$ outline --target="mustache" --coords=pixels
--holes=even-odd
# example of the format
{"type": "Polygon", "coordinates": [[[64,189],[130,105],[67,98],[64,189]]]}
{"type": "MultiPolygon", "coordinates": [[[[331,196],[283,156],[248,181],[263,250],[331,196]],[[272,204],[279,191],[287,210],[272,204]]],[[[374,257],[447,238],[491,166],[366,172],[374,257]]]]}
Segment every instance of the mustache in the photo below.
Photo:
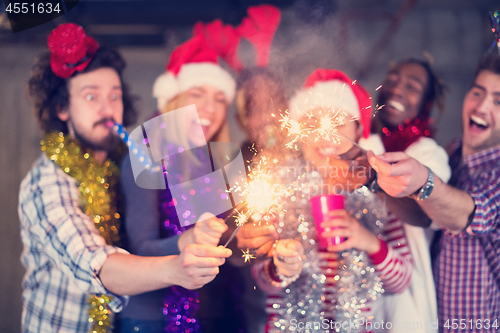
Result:
{"type": "Polygon", "coordinates": [[[110,118],[104,118],[94,123],[93,127],[95,128],[96,127],[99,125],[105,125],[109,122],[115,123],[114,119],[110,118]]]}

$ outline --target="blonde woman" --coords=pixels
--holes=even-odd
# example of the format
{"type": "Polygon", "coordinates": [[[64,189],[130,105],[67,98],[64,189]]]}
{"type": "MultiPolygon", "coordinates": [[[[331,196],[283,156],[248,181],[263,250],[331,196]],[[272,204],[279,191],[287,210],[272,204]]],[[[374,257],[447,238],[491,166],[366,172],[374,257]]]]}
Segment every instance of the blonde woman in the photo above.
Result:
{"type": "MultiPolygon", "coordinates": [[[[168,142],[161,142],[162,156],[183,152],[183,157],[169,172],[167,179],[169,184],[175,181],[180,182],[202,174],[211,163],[208,151],[186,149],[205,146],[207,142],[229,141],[229,131],[227,121],[228,106],[232,103],[235,92],[235,83],[230,74],[219,66],[216,54],[204,48],[201,38],[194,38],[179,46],[172,54],[166,72],[157,79],[153,88],[153,94],[157,99],[159,111],[163,114],[177,110],[168,121],[162,124],[162,129],[169,133],[168,142]],[[193,110],[193,104],[196,108],[196,114],[189,112],[193,110]]],[[[176,202],[168,189],[160,191],[142,189],[135,184],[129,160],[125,159],[122,175],[122,183],[126,206],[125,223],[131,252],[139,255],[150,256],[172,254],[178,254],[180,250],[192,243],[217,245],[222,235],[228,228],[220,218],[202,216],[203,222],[195,223],[192,228],[181,227],[175,208],[176,202]]],[[[196,332],[200,330],[200,324],[195,314],[199,304],[197,292],[178,287],[173,287],[166,290],[131,297],[128,307],[121,313],[121,332],[142,332],[185,331],[196,332]]],[[[159,140],[154,132],[147,136],[150,144],[159,140]]],[[[201,294],[204,298],[211,298],[210,294],[211,288],[201,294]]]]}

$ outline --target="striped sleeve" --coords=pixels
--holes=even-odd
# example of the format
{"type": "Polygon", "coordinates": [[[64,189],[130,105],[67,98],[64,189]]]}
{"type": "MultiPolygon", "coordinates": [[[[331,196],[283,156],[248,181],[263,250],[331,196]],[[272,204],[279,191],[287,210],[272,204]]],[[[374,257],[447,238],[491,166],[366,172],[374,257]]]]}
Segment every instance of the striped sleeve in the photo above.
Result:
{"type": "Polygon", "coordinates": [[[392,214],[389,214],[389,219],[385,226],[380,240],[381,246],[378,252],[369,256],[384,285],[384,289],[388,292],[393,293],[401,293],[409,286],[413,268],[413,261],[402,224],[400,220],[392,214]]]}
{"type": "Polygon", "coordinates": [[[267,273],[266,275],[266,270],[268,270],[272,259],[267,259],[269,260],[260,261],[254,264],[251,269],[252,275],[256,282],[259,288],[265,292],[270,293],[276,293],[282,290],[282,287],[278,287],[273,285],[267,273]]]}

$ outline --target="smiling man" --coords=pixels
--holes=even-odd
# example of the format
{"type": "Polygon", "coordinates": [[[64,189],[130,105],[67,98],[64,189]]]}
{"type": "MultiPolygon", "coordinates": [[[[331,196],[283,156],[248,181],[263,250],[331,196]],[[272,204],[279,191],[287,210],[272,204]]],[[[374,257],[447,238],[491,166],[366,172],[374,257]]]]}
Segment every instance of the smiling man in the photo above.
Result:
{"type": "Polygon", "coordinates": [[[439,242],[439,252],[433,266],[437,295],[440,331],[447,331],[476,332],[497,331],[500,324],[500,261],[498,255],[500,249],[500,55],[492,53],[484,58],[479,64],[474,81],[463,102],[463,123],[464,131],[462,141],[458,143],[450,157],[450,165],[453,172],[448,186],[439,177],[433,176],[433,171],[402,152],[387,153],[378,157],[370,156],[370,162],[374,168],[378,168],[378,183],[387,194],[396,197],[411,196],[429,217],[443,229],[443,235],[439,242]]]}
{"type": "MultiPolygon", "coordinates": [[[[36,114],[45,135],[42,145],[42,153],[22,182],[19,197],[19,212],[21,223],[21,236],[24,246],[21,260],[26,269],[23,285],[23,299],[22,332],[110,332],[112,313],[120,311],[126,304],[127,296],[179,284],[187,289],[196,289],[211,281],[218,274],[218,268],[232,251],[207,245],[187,244],[178,255],[150,257],[135,256],[120,248],[120,217],[116,186],[119,171],[115,163],[120,157],[117,138],[106,124],[110,122],[129,125],[136,119],[130,94],[121,77],[126,63],[115,50],[97,46],[97,42],[85,34],[83,28],[74,24],[62,24],[51,33],[48,42],[50,53],[43,54],[36,62],[29,83],[30,94],[34,101],[36,114]]],[[[223,231],[212,234],[218,241],[223,231]]]]}
{"type": "Polygon", "coordinates": [[[385,105],[383,109],[378,113],[384,125],[393,128],[410,121],[414,120],[419,114],[423,115],[429,113],[427,101],[431,102],[434,96],[433,87],[430,81],[435,79],[432,72],[427,70],[422,63],[414,60],[407,60],[401,62],[390,68],[379,92],[378,105],[385,105]]]}
{"type": "Polygon", "coordinates": [[[448,164],[448,157],[445,150],[437,144],[433,138],[434,134],[434,129],[432,125],[431,112],[436,105],[439,112],[444,112],[444,105],[443,86],[429,63],[418,59],[409,58],[397,62],[389,68],[378,95],[377,104],[382,107],[375,115],[372,132],[379,134],[386,152],[402,151],[432,169],[443,181],[448,181],[451,174],[448,164]]]}

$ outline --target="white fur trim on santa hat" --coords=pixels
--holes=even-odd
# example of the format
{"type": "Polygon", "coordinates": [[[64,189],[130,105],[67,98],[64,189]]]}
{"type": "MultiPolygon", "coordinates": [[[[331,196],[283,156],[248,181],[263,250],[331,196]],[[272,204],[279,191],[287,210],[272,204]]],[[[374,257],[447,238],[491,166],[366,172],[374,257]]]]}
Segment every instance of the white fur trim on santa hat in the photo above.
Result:
{"type": "Polygon", "coordinates": [[[158,109],[162,110],[166,103],[178,94],[186,91],[194,87],[198,87],[204,85],[208,85],[221,90],[225,95],[229,104],[233,101],[235,94],[236,86],[236,82],[229,73],[218,65],[210,62],[203,62],[201,63],[188,63],[183,65],[176,78],[171,72],[159,76],[155,82],[153,89],[153,96],[157,98],[158,109]]]}
{"type": "Polygon", "coordinates": [[[321,81],[316,83],[313,87],[299,91],[290,101],[290,117],[296,119],[298,118],[312,109],[320,107],[325,108],[330,108],[336,110],[340,109],[346,112],[356,119],[359,119],[360,114],[358,101],[349,85],[342,81],[338,80],[332,80],[330,81],[321,81]]]}
{"type": "Polygon", "coordinates": [[[235,81],[229,73],[218,65],[208,62],[202,63],[191,63],[183,65],[177,77],[179,84],[179,91],[182,92],[186,91],[191,88],[203,85],[208,85],[219,89],[224,92],[230,104],[233,101],[235,93],[236,85],[235,81]]]}
{"type": "Polygon", "coordinates": [[[160,75],[155,81],[153,87],[153,91],[152,95],[157,99],[157,106],[159,111],[162,111],[168,101],[177,95],[179,91],[178,83],[175,77],[171,72],[167,72],[160,75]]]}

